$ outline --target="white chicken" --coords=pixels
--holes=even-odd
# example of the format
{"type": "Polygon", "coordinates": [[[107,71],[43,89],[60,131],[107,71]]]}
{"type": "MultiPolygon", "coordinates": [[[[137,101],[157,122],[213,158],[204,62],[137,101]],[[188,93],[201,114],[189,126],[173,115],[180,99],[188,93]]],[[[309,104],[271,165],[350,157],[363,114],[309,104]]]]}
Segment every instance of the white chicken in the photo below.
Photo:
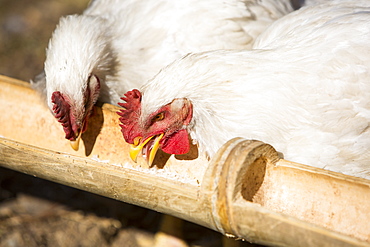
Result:
{"type": "Polygon", "coordinates": [[[254,50],[240,51],[220,50],[188,55],[174,62],[162,70],[150,81],[139,90],[128,91],[122,99],[127,102],[119,104],[124,107],[119,114],[123,136],[127,142],[131,144],[131,157],[135,160],[140,151],[145,154],[150,164],[158,148],[169,154],[182,154],[189,151],[189,137],[196,143],[201,154],[211,157],[228,140],[235,137],[241,137],[260,140],[271,144],[289,160],[361,177],[370,178],[370,13],[370,2],[363,0],[359,1],[336,1],[326,4],[305,7],[290,14],[277,21],[269,27],[256,44],[254,50]]]}
{"type": "Polygon", "coordinates": [[[250,48],[254,40],[270,23],[293,10],[289,0],[229,0],[225,1],[217,0],[190,0],[186,1],[162,0],[137,1],[133,0],[96,0],[86,9],[82,15],[73,15],[61,18],[59,23],[48,45],[44,70],[44,74],[38,77],[34,83],[34,87],[45,94],[49,108],[62,125],[66,135],[66,139],[70,140],[73,148],[77,150],[79,137],[86,130],[88,119],[97,100],[116,104],[123,93],[130,89],[138,87],[156,74],[160,69],[174,60],[190,52],[196,52],[217,49],[239,49],[250,48]]]}

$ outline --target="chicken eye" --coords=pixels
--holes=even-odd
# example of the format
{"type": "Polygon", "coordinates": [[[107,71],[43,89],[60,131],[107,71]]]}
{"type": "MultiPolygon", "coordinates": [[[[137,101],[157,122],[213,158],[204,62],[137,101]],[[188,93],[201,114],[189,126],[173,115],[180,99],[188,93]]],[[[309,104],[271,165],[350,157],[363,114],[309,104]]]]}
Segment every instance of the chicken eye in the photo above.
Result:
{"type": "Polygon", "coordinates": [[[164,119],[164,113],[162,112],[158,114],[152,118],[152,122],[155,122],[160,121],[164,119]]]}

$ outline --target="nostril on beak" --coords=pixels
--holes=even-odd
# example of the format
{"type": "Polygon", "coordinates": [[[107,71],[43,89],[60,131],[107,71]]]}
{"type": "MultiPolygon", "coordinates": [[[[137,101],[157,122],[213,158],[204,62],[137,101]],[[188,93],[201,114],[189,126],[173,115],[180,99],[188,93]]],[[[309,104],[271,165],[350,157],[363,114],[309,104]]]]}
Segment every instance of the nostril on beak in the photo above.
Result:
{"type": "Polygon", "coordinates": [[[135,146],[138,146],[139,145],[142,138],[140,137],[136,137],[135,136],[134,141],[133,145],[135,146]]]}

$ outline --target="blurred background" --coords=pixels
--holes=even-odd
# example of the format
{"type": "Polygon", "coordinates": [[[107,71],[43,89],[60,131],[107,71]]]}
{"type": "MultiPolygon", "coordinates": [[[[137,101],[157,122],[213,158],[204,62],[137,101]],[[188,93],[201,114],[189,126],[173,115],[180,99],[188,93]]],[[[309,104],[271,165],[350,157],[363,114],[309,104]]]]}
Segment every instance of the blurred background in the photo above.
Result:
{"type": "MultiPolygon", "coordinates": [[[[14,247],[23,246],[33,247],[48,246],[82,246],[121,246],[136,247],[153,246],[155,235],[159,230],[162,218],[161,214],[142,208],[92,194],[6,169],[0,167],[0,247],[10,246],[14,247]]],[[[45,58],[45,49],[53,31],[60,17],[68,14],[81,13],[88,5],[89,0],[0,0],[0,74],[23,80],[29,81],[42,71],[45,58]]],[[[222,246],[222,238],[221,234],[193,224],[185,222],[183,230],[183,237],[190,246],[222,246]]],[[[242,247],[249,244],[238,241],[242,247]]]]}
{"type": "Polygon", "coordinates": [[[36,75],[41,72],[45,58],[45,48],[47,47],[48,41],[60,17],[67,14],[82,13],[90,1],[88,0],[0,0],[0,74],[6,75],[11,77],[28,81],[36,75]]]}

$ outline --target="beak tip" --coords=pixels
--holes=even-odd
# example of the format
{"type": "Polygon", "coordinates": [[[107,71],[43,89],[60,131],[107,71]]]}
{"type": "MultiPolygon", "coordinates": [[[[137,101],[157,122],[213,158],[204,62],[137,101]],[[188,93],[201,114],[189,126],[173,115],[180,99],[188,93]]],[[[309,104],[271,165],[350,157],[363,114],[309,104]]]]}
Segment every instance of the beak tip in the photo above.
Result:
{"type": "Polygon", "coordinates": [[[148,162],[149,167],[151,167],[154,161],[156,155],[159,148],[159,143],[162,138],[164,135],[163,133],[161,134],[157,137],[156,138],[153,145],[152,150],[150,152],[148,162]]]}
{"type": "Polygon", "coordinates": [[[137,162],[137,158],[141,150],[141,147],[138,147],[133,144],[130,145],[130,150],[129,155],[132,161],[136,162],[135,163],[137,162]]]}
{"type": "Polygon", "coordinates": [[[76,139],[76,141],[70,141],[70,144],[72,148],[74,151],[78,151],[79,149],[79,143],[76,139]]]}
{"type": "Polygon", "coordinates": [[[82,132],[80,132],[77,137],[75,141],[70,141],[70,144],[74,151],[78,151],[79,149],[79,144],[81,137],[82,132]]]}
{"type": "Polygon", "coordinates": [[[133,162],[137,163],[137,154],[136,156],[131,153],[130,152],[130,157],[133,162]]]}

